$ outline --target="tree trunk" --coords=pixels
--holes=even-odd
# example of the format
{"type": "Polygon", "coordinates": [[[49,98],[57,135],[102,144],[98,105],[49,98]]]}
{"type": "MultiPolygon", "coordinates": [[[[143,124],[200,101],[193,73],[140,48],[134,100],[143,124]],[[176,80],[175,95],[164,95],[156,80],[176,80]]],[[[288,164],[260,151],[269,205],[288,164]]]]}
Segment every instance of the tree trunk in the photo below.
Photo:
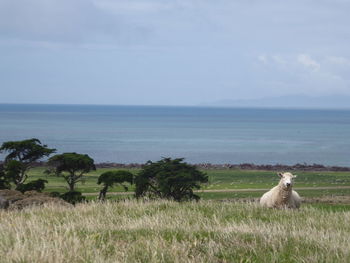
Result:
{"type": "Polygon", "coordinates": [[[69,191],[72,192],[73,192],[75,187],[75,183],[73,182],[68,183],[69,185],[69,191]]]}
{"type": "Polygon", "coordinates": [[[99,195],[99,199],[100,201],[104,201],[106,197],[107,189],[108,191],[108,186],[104,186],[101,190],[99,195]]]}

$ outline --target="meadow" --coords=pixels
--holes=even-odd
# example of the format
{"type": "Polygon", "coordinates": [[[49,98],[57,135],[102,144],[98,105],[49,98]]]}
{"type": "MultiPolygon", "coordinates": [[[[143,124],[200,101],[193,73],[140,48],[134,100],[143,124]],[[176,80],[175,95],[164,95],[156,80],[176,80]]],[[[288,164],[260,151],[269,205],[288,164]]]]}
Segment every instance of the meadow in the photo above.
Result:
{"type": "MultiPolygon", "coordinates": [[[[209,182],[203,185],[198,192],[199,196],[206,200],[221,200],[243,198],[258,198],[267,190],[277,184],[279,179],[276,172],[272,171],[248,170],[236,170],[232,169],[220,170],[213,170],[203,170],[209,176],[209,182]]],[[[293,171],[298,176],[295,180],[295,188],[303,198],[316,198],[325,200],[330,199],[335,196],[340,197],[350,197],[350,172],[311,171],[293,171]]],[[[87,174],[83,182],[77,184],[77,190],[82,192],[90,200],[96,200],[101,187],[97,183],[97,179],[100,174],[104,172],[113,169],[107,168],[101,168],[87,174]]],[[[31,170],[28,181],[34,180],[41,178],[48,180],[45,191],[51,192],[54,191],[62,193],[67,191],[67,185],[62,177],[49,176],[44,174],[46,167],[38,167],[31,170]]],[[[132,196],[133,186],[129,186],[129,192],[125,193],[123,188],[119,186],[108,189],[107,198],[112,199],[118,199],[132,196]]],[[[130,169],[129,171],[136,175],[139,169],[130,169]]]]}
{"type": "MultiPolygon", "coordinates": [[[[204,185],[198,194],[203,198],[198,202],[190,202],[178,203],[164,200],[152,201],[134,199],[132,195],[133,186],[127,195],[121,187],[116,187],[110,190],[107,202],[96,202],[97,194],[101,187],[96,184],[98,176],[107,169],[99,169],[88,174],[83,183],[79,183],[77,189],[88,197],[89,202],[71,206],[61,206],[47,203],[44,207],[31,207],[20,211],[12,210],[0,210],[0,262],[169,262],[318,262],[350,262],[350,172],[293,172],[298,175],[294,186],[305,200],[300,210],[281,210],[261,208],[256,201],[265,190],[278,183],[276,172],[266,171],[224,170],[205,170],[209,177],[209,183],[204,185]]],[[[29,180],[41,178],[49,180],[45,191],[67,192],[67,185],[62,178],[44,175],[45,167],[39,167],[31,170],[29,180]]],[[[136,174],[138,169],[129,170],[136,174]]]]}
{"type": "Polygon", "coordinates": [[[147,201],[125,200],[117,202],[110,201],[103,203],[93,202],[80,204],[75,207],[46,206],[26,209],[22,211],[0,211],[0,246],[1,262],[144,262],[309,262],[350,262],[350,252],[349,248],[350,238],[350,211],[336,211],[304,205],[299,211],[260,208],[256,203],[220,202],[203,200],[196,202],[177,203],[169,201],[147,201]]]}

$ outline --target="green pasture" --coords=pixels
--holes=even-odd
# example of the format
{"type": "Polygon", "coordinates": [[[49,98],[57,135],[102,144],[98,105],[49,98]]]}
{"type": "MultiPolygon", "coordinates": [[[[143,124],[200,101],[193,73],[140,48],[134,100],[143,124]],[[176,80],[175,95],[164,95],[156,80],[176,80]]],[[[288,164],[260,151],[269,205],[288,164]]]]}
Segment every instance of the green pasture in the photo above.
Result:
{"type": "MultiPolygon", "coordinates": [[[[198,194],[205,200],[219,200],[243,198],[258,198],[266,191],[258,189],[268,189],[277,184],[279,179],[276,172],[270,171],[238,170],[203,170],[209,176],[209,182],[203,185],[198,194]],[[250,189],[242,191],[239,189],[250,189]]],[[[350,172],[300,172],[296,171],[292,173],[297,175],[295,182],[295,187],[302,197],[343,196],[350,196],[350,189],[333,189],[336,187],[350,187],[350,172]],[[307,187],[310,189],[297,189],[307,187]],[[317,188],[322,187],[322,189],[317,188]]],[[[49,180],[45,190],[49,192],[55,191],[63,193],[68,189],[66,183],[63,178],[45,174],[46,167],[37,167],[30,171],[28,181],[35,180],[39,178],[49,180]]],[[[101,188],[97,183],[97,179],[99,175],[106,171],[115,169],[102,168],[91,172],[85,176],[84,181],[77,184],[77,190],[89,195],[88,199],[93,200],[97,198],[91,193],[98,193],[101,188]]],[[[131,197],[131,194],[119,195],[106,194],[109,199],[116,199],[120,198],[131,197]]],[[[109,193],[116,192],[124,192],[123,187],[114,187],[109,190],[109,193]]],[[[129,171],[135,174],[140,170],[131,168],[129,171]]],[[[129,186],[129,191],[133,191],[133,186],[129,186]]]]}

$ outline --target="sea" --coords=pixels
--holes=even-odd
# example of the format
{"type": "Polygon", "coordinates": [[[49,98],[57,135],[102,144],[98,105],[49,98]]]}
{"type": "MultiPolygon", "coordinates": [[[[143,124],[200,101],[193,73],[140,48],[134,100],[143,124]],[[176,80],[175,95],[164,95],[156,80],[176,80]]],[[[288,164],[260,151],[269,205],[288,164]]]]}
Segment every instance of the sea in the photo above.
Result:
{"type": "MultiPolygon", "coordinates": [[[[350,166],[350,110],[267,109],[195,107],[144,106],[55,105],[0,104],[0,142],[37,138],[44,144],[57,149],[57,153],[72,152],[88,154],[98,163],[104,162],[125,163],[143,163],[149,160],[156,161],[164,157],[183,158],[190,163],[235,164],[243,163],[266,164],[283,164],[292,165],[298,163],[331,165],[338,166],[350,166]]],[[[0,160],[6,155],[1,153],[0,160]]]]}

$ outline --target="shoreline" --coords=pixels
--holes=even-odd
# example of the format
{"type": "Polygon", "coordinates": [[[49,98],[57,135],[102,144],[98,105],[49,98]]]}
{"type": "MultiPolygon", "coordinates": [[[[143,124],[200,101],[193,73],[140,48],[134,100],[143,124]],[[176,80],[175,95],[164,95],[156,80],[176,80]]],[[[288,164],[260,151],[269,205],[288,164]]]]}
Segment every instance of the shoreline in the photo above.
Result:
{"type": "MultiPolygon", "coordinates": [[[[324,171],[345,172],[350,171],[350,167],[340,166],[330,166],[319,164],[308,164],[304,163],[302,164],[298,163],[293,165],[275,164],[272,165],[268,164],[255,164],[251,163],[231,164],[223,164],[201,163],[196,164],[191,164],[202,170],[253,170],[276,171],[324,171]]],[[[96,168],[106,168],[129,169],[138,169],[142,168],[145,164],[137,163],[126,163],[102,162],[95,164],[96,168]]],[[[41,162],[36,162],[32,167],[45,166],[48,164],[43,161],[41,162]]],[[[4,162],[0,161],[0,165],[4,162]]]]}
{"type": "MultiPolygon", "coordinates": [[[[277,171],[336,171],[350,171],[350,167],[336,166],[329,166],[318,164],[300,164],[288,165],[280,164],[268,165],[264,164],[260,165],[251,163],[233,164],[222,164],[202,163],[197,164],[191,164],[200,169],[207,170],[254,170],[277,171]]],[[[123,168],[127,169],[134,168],[142,168],[144,164],[132,163],[128,164],[116,163],[100,163],[96,164],[96,168],[123,168]]]]}

